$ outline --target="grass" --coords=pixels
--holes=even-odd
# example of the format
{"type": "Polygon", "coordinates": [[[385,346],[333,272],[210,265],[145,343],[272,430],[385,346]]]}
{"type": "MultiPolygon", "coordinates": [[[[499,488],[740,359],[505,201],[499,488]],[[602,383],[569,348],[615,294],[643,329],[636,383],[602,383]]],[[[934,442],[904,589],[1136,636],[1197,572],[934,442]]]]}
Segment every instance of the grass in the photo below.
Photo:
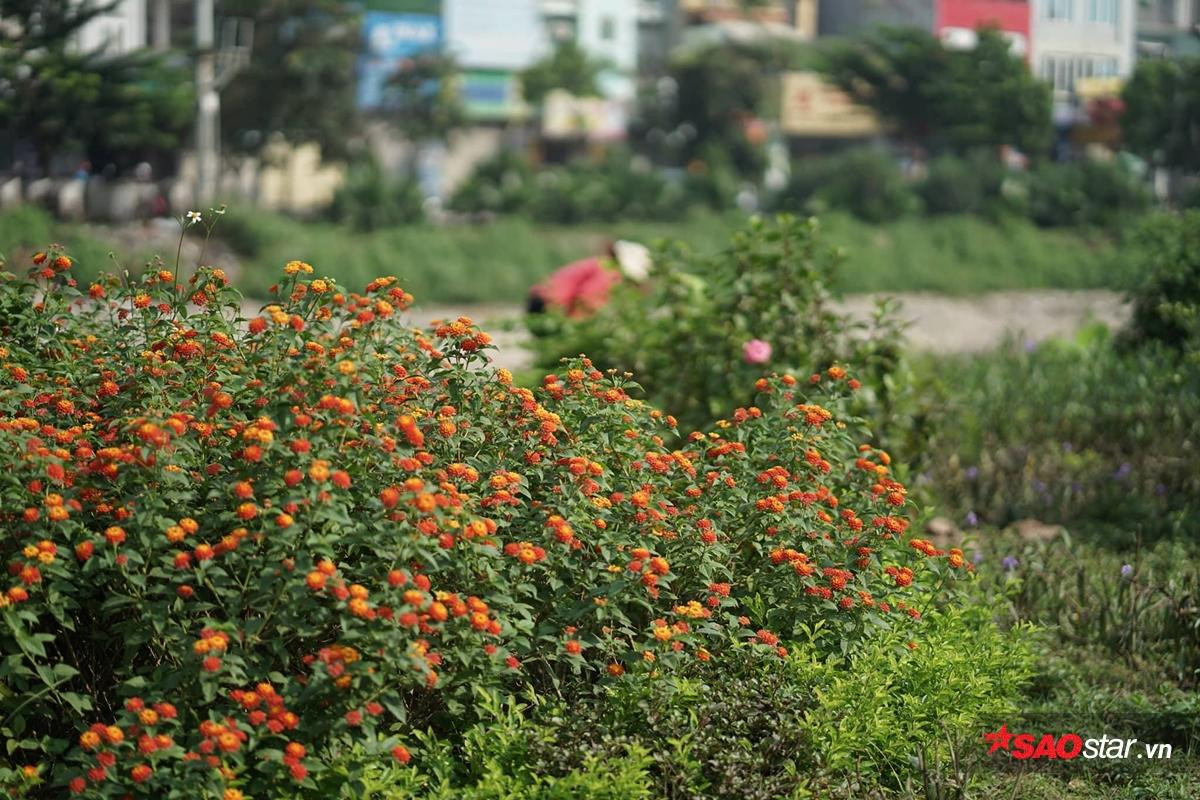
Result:
{"type": "Polygon", "coordinates": [[[627,238],[650,242],[659,237],[685,238],[700,250],[714,249],[722,245],[736,225],[732,219],[721,217],[674,225],[634,223],[616,224],[610,228],[537,226],[523,219],[503,219],[487,224],[438,227],[415,226],[360,233],[325,222],[302,222],[273,214],[233,211],[220,224],[216,235],[247,259],[241,282],[250,293],[262,293],[274,281],[280,266],[290,259],[302,259],[352,288],[359,288],[378,275],[395,274],[405,288],[423,302],[442,303],[494,302],[521,302],[530,286],[563,264],[602,251],[607,238],[627,238]]]}
{"type": "MultiPolygon", "coordinates": [[[[483,225],[403,228],[360,234],[325,223],[303,223],[273,215],[235,213],[229,221],[236,229],[221,234],[230,245],[250,258],[244,283],[253,290],[265,290],[279,265],[294,257],[305,260],[355,287],[380,274],[397,274],[407,289],[428,302],[509,302],[522,300],[528,287],[561,264],[599,251],[607,238],[627,238],[650,243],[659,240],[683,240],[699,253],[722,248],[744,219],[737,215],[701,214],[679,223],[616,223],[611,226],[540,227],[521,219],[506,219],[483,225]]],[[[840,288],[846,292],[923,290],[962,294],[998,289],[1122,287],[1122,275],[1114,267],[1116,248],[1105,237],[1039,229],[1022,220],[998,225],[970,217],[901,220],[882,226],[871,226],[844,215],[833,214],[824,219],[828,242],[842,247],[847,255],[840,288]]]]}
{"type": "MultiPolygon", "coordinates": [[[[30,206],[20,206],[0,213],[0,262],[7,261],[10,266],[21,268],[28,265],[27,257],[53,243],[62,244],[78,263],[75,271],[76,279],[85,284],[101,272],[115,270],[117,266],[110,256],[115,244],[94,234],[91,229],[83,225],[59,222],[43,210],[30,206]]],[[[122,260],[121,265],[144,263],[148,254],[132,262],[122,260]]]]}
{"type": "Polygon", "coordinates": [[[1175,540],[1130,553],[1066,538],[1035,546],[1012,533],[989,530],[976,535],[981,556],[976,601],[996,610],[1001,620],[1031,622],[1038,627],[1037,670],[1021,704],[1021,713],[1007,722],[1011,732],[1077,734],[1085,739],[1103,736],[1138,739],[1138,745],[1168,743],[1174,747],[1170,760],[1123,759],[1015,761],[984,754],[974,763],[980,768],[972,796],[1027,800],[1115,800],[1122,797],[1149,800],[1192,800],[1200,780],[1200,764],[1194,756],[1200,740],[1200,695],[1196,690],[1197,672],[1180,669],[1170,652],[1180,646],[1194,655],[1200,645],[1195,626],[1193,563],[1200,552],[1191,540],[1175,540]],[[1000,565],[1002,557],[1017,553],[1020,565],[1009,575],[1000,565]],[[1129,627],[1116,636],[1103,620],[1116,618],[1129,627]],[[1120,577],[1124,563],[1136,565],[1130,580],[1120,577]]]}
{"type": "MultiPolygon", "coordinates": [[[[745,220],[739,214],[699,214],[679,223],[620,222],[609,225],[542,226],[514,217],[485,224],[405,227],[362,233],[326,222],[301,220],[253,210],[231,210],[219,223],[216,235],[238,254],[244,270],[237,282],[251,295],[264,296],[285,262],[300,258],[352,288],[360,288],[377,275],[394,274],[423,303],[502,303],[523,301],[529,287],[562,264],[600,251],[608,238],[626,238],[651,243],[662,239],[686,241],[697,253],[720,250],[745,220]]],[[[877,227],[834,212],[823,219],[827,242],[846,250],[840,289],[847,292],[886,292],[920,290],[961,294],[1004,289],[1125,287],[1115,244],[1103,235],[1043,230],[1021,220],[999,224],[972,217],[904,218],[877,227]]],[[[0,249],[16,262],[20,253],[57,241],[67,246],[81,264],[81,281],[109,265],[108,251],[115,247],[102,228],[57,222],[41,210],[26,207],[0,212],[0,249]]],[[[143,264],[151,253],[126,253],[126,263],[143,264]]]]}
{"type": "Polygon", "coordinates": [[[930,489],[928,500],[959,520],[971,513],[984,523],[1003,526],[1027,517],[1087,529],[1090,538],[1115,545],[1191,534],[1200,523],[1200,474],[1193,466],[1200,435],[1200,367],[1171,351],[1151,346],[1133,347],[1101,326],[1089,326],[1070,340],[1047,341],[1030,348],[1012,339],[994,350],[968,355],[923,355],[914,359],[893,407],[895,424],[883,434],[896,454],[923,476],[917,486],[930,489]]]}
{"type": "Polygon", "coordinates": [[[1009,220],[997,223],[971,216],[907,217],[877,227],[841,214],[831,214],[823,220],[826,238],[847,251],[840,289],[849,292],[929,291],[963,295],[995,290],[1050,288],[1073,289],[1096,288],[1124,288],[1127,280],[1116,244],[1103,234],[1041,229],[1024,220],[1009,220]]]}

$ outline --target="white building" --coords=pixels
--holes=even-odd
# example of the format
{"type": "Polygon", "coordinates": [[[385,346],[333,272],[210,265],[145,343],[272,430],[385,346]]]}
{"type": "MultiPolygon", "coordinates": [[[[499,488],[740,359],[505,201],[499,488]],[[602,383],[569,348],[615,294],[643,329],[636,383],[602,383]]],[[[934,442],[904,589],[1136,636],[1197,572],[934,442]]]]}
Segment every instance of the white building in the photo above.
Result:
{"type": "Polygon", "coordinates": [[[545,55],[549,48],[537,0],[508,0],[504,3],[498,3],[493,0],[442,0],[444,50],[456,58],[458,64],[465,68],[522,70],[545,55]]]}
{"type": "Polygon", "coordinates": [[[1057,102],[1069,99],[1078,79],[1094,77],[1125,77],[1132,71],[1135,57],[1137,0],[1034,0],[1031,4],[1031,66],[1034,72],[1053,86],[1057,102]]]}
{"type": "Polygon", "coordinates": [[[639,65],[639,55],[646,42],[647,32],[655,30],[664,23],[662,4],[656,0],[541,0],[540,8],[551,42],[574,40],[587,54],[606,63],[608,68],[601,77],[601,89],[610,99],[631,100],[635,92],[635,74],[639,65]]]}
{"type": "Polygon", "coordinates": [[[82,52],[100,52],[111,55],[125,54],[147,46],[147,0],[121,0],[112,9],[96,16],[78,31],[74,45],[82,52]]]}
{"type": "MultiPolygon", "coordinates": [[[[93,17],[75,33],[69,44],[76,52],[120,55],[144,48],[147,42],[147,0],[119,0],[112,8],[93,17]]],[[[9,36],[20,35],[19,27],[13,17],[0,20],[9,36]]]]}

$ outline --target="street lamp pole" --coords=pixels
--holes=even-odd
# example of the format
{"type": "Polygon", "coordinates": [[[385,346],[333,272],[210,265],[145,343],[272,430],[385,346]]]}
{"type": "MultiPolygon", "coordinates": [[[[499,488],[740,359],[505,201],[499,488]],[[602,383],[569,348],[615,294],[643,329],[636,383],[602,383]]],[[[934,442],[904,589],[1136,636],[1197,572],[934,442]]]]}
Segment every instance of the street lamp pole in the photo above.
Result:
{"type": "Polygon", "coordinates": [[[197,206],[204,206],[212,202],[217,192],[219,172],[219,127],[220,99],[217,87],[214,10],[214,0],[195,0],[196,57],[195,78],[196,82],[197,108],[195,138],[196,150],[196,175],[195,202],[197,206]]]}

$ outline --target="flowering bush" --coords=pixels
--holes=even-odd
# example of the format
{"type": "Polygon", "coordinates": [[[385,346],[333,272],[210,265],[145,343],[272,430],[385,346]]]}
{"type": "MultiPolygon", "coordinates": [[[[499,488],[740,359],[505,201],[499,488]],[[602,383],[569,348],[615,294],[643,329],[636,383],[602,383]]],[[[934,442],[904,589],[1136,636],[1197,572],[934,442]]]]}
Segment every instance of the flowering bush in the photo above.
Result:
{"type": "Polygon", "coordinates": [[[507,372],[487,367],[488,336],[463,318],[412,331],[397,321],[412,298],[389,277],[373,281],[362,294],[348,293],[301,262],[288,263],[274,302],[248,321],[222,270],[202,267],[183,285],[172,272],[153,269],[137,280],[106,278],[79,292],[69,256],[55,249],[36,255],[28,278],[0,278],[0,554],[8,571],[0,590],[0,734],[7,743],[0,780],[20,795],[182,796],[329,796],[330,765],[352,749],[402,765],[419,756],[414,730],[460,730],[479,688],[553,690],[565,696],[718,658],[734,644],[773,659],[798,637],[826,653],[843,653],[885,629],[919,647],[919,634],[903,634],[964,563],[962,555],[907,536],[909,502],[884,453],[860,442],[860,430],[845,414],[854,382],[839,365],[801,380],[785,375],[758,379],[755,405],[738,409],[710,433],[674,441],[674,419],[631,398],[629,376],[601,373],[579,358],[535,391],[514,387],[507,372]]]}
{"type": "Polygon", "coordinates": [[[734,407],[752,402],[754,381],[773,372],[792,370],[804,374],[846,361],[857,365],[864,390],[855,409],[870,408],[873,415],[888,414],[888,377],[900,364],[898,320],[883,306],[870,324],[855,323],[833,307],[835,274],[842,255],[822,239],[819,221],[782,215],[771,221],[756,218],[718,254],[701,257],[679,242],[657,253],[647,283],[623,283],[613,288],[610,301],[589,317],[564,319],[554,315],[530,315],[528,324],[535,337],[540,366],[553,370],[561,357],[586,353],[601,367],[633,372],[651,403],[677,416],[684,429],[705,427],[734,407]]]}

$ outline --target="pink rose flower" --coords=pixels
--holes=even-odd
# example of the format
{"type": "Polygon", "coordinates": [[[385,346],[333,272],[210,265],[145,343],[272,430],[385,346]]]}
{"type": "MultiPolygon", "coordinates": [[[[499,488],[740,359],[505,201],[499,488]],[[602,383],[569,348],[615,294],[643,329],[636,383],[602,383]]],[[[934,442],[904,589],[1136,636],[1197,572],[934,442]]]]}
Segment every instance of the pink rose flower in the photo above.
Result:
{"type": "Polygon", "coordinates": [[[743,356],[746,362],[752,364],[762,364],[767,362],[770,358],[772,354],[772,347],[768,342],[758,339],[753,339],[743,344],[743,356]]]}

